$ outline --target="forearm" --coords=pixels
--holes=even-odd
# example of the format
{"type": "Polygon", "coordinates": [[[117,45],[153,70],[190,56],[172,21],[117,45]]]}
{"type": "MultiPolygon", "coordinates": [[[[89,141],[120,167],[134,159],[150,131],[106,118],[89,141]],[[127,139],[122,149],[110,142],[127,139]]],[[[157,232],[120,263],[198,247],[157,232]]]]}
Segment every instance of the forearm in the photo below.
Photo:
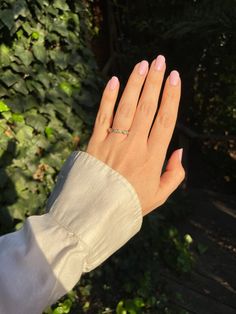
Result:
{"type": "Polygon", "coordinates": [[[82,273],[94,269],[130,239],[140,229],[142,221],[141,207],[137,196],[131,184],[117,172],[96,158],[84,152],[74,152],[68,159],[59,175],[56,186],[48,201],[47,207],[49,212],[45,215],[29,217],[21,230],[0,238],[0,287],[1,291],[0,298],[0,314],[23,313],[41,313],[45,307],[52,304],[67,292],[72,289],[79,279],[82,273]]]}

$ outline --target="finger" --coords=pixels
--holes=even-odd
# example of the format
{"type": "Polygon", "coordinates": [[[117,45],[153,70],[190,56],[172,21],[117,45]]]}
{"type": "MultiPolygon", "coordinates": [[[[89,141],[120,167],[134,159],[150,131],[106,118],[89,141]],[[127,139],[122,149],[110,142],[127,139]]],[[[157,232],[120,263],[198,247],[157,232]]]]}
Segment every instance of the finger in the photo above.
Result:
{"type": "MultiPolygon", "coordinates": [[[[131,126],[133,120],[137,105],[141,90],[146,76],[148,71],[148,63],[145,59],[135,66],[129,78],[123,93],[119,102],[112,126],[114,128],[129,130],[131,126]]],[[[122,134],[114,134],[117,139],[120,135],[123,139],[124,135],[122,134]]],[[[109,136],[115,136],[112,132],[109,136]]]]}
{"type": "Polygon", "coordinates": [[[185,175],[185,171],[182,165],[181,161],[182,157],[183,149],[179,149],[174,151],[168,161],[165,171],[161,176],[158,190],[157,195],[157,199],[160,204],[164,203],[165,201],[173,192],[180,184],[184,179],[185,175]]]}
{"type": "Polygon", "coordinates": [[[110,126],[111,126],[112,122],[114,109],[118,94],[119,88],[119,81],[117,77],[113,76],[108,82],[104,90],[96,118],[92,136],[92,140],[97,141],[103,141],[107,136],[107,131],[110,126]]]}
{"type": "Polygon", "coordinates": [[[173,133],[176,122],[179,104],[180,99],[181,87],[181,83],[178,71],[172,71],[166,81],[166,82],[161,102],[158,112],[150,133],[148,140],[148,148],[151,154],[157,155],[161,165],[163,165],[168,147],[173,133]]]}
{"type": "Polygon", "coordinates": [[[146,79],[142,93],[138,103],[137,109],[135,113],[134,119],[131,127],[133,136],[137,135],[147,139],[155,114],[157,109],[159,96],[166,67],[165,60],[164,56],[159,55],[152,63],[148,74],[146,79]]]}

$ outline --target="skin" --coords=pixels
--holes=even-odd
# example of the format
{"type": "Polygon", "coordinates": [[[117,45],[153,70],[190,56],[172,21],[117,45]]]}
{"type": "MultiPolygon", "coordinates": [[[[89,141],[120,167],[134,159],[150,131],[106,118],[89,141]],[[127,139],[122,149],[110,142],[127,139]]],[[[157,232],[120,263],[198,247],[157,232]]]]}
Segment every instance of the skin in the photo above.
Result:
{"type": "Polygon", "coordinates": [[[163,165],[165,160],[168,147],[173,133],[176,122],[181,92],[181,82],[180,77],[176,85],[171,84],[170,74],[166,80],[162,97],[158,108],[159,97],[166,68],[165,61],[161,69],[156,70],[154,59],[150,66],[147,61],[142,61],[142,64],[146,63],[147,68],[145,73],[140,74],[140,63],[135,65],[120,99],[115,115],[114,111],[119,89],[119,82],[117,78],[117,85],[113,90],[109,81],[104,90],[95,122],[93,132],[87,147],[87,152],[102,161],[121,174],[130,182],[136,191],[142,207],[143,216],[162,205],[183,180],[185,176],[185,172],[181,162],[181,149],[175,150],[169,159],[163,173],[163,165]],[[128,135],[124,134],[110,133],[106,130],[110,127],[127,130],[131,131],[128,135]]]}

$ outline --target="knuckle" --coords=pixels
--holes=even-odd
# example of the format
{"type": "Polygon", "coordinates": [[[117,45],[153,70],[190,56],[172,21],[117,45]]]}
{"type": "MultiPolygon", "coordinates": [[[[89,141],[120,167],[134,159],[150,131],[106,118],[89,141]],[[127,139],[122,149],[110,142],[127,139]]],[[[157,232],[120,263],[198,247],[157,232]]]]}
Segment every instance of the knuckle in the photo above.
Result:
{"type": "Polygon", "coordinates": [[[168,197],[168,194],[167,196],[165,192],[165,196],[163,193],[158,193],[156,196],[156,200],[155,204],[157,207],[162,205],[167,201],[168,197]]]}
{"type": "Polygon", "coordinates": [[[162,126],[165,128],[169,128],[173,126],[175,122],[175,117],[173,116],[175,115],[165,112],[158,114],[157,118],[157,122],[162,126]]]}
{"type": "Polygon", "coordinates": [[[162,197],[159,202],[160,206],[162,205],[167,201],[168,197],[162,197]]]}
{"type": "Polygon", "coordinates": [[[137,108],[140,112],[144,114],[150,116],[148,115],[153,115],[154,109],[154,104],[153,106],[152,102],[149,102],[145,100],[144,100],[140,101],[140,102],[137,108]]]}
{"type": "Polygon", "coordinates": [[[179,177],[181,182],[184,180],[185,176],[185,171],[183,167],[181,167],[179,171],[179,177]]]}
{"type": "Polygon", "coordinates": [[[120,115],[124,117],[130,117],[132,114],[131,106],[128,105],[124,103],[122,103],[118,106],[117,113],[120,115]]]}
{"type": "Polygon", "coordinates": [[[111,122],[112,118],[108,113],[104,112],[100,111],[102,112],[98,112],[96,120],[96,124],[99,125],[107,125],[108,123],[108,126],[111,122]]]}

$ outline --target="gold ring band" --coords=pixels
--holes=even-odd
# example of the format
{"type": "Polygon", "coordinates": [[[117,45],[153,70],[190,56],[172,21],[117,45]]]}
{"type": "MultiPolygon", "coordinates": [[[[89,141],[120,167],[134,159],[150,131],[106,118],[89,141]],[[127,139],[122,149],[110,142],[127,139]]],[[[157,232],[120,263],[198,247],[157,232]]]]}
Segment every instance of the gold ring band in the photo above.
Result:
{"type": "Polygon", "coordinates": [[[130,132],[127,130],[122,130],[113,128],[109,128],[108,131],[108,132],[113,133],[127,134],[130,132]]]}

